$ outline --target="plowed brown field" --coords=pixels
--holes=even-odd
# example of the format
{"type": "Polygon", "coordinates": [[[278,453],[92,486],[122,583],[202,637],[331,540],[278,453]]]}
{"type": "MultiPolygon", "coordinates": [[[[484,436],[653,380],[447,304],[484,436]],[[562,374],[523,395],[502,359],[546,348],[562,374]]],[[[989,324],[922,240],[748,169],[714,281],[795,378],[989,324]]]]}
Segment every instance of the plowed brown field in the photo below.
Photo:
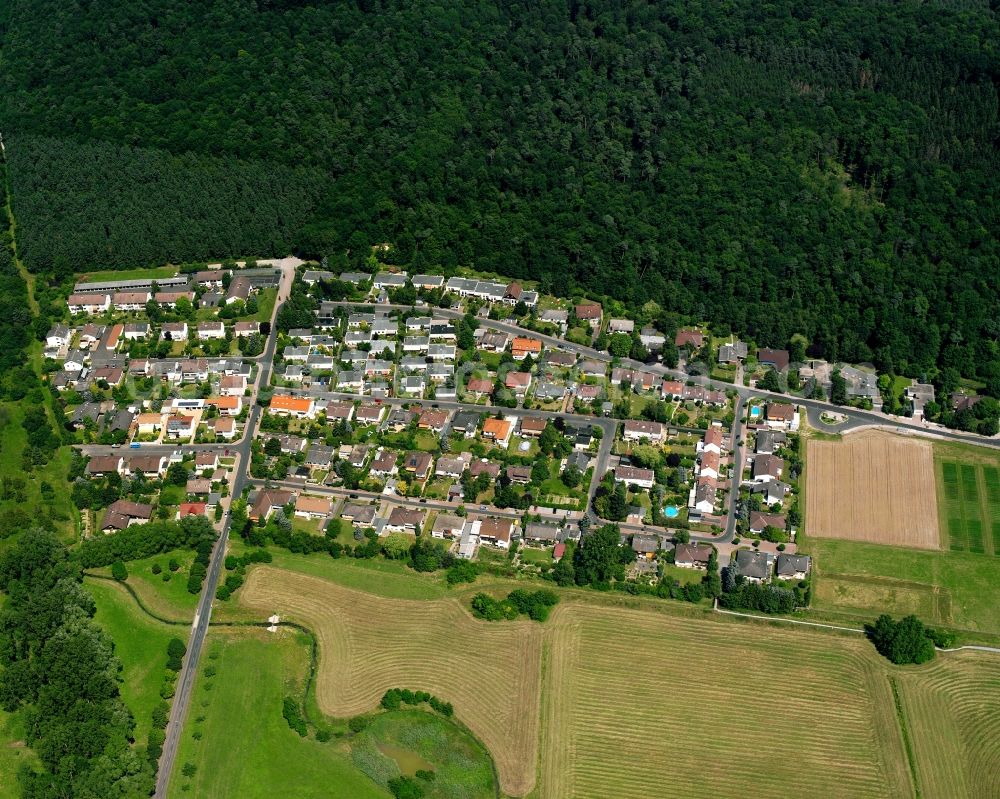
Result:
{"type": "Polygon", "coordinates": [[[834,538],[933,549],[940,547],[933,453],[931,443],[877,432],[863,432],[848,435],[838,441],[810,440],[807,446],[806,475],[806,531],[809,536],[834,538]]]}

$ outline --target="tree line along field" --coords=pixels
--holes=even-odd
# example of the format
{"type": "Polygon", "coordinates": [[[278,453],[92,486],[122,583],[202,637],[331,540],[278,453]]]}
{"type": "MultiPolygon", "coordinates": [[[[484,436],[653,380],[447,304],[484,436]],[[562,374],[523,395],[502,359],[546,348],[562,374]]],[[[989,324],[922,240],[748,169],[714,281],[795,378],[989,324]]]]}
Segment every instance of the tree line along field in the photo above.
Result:
{"type": "Polygon", "coordinates": [[[987,689],[995,677],[986,656],[938,660],[930,670],[906,671],[887,665],[863,639],[800,629],[777,629],[713,618],[677,616],[662,604],[636,609],[573,600],[562,603],[544,625],[494,624],[473,620],[458,598],[393,602],[321,579],[268,567],[254,568],[239,598],[244,607],[259,614],[277,613],[312,627],[321,643],[316,695],[322,709],[342,716],[372,710],[382,691],[397,684],[427,690],[455,704],[456,716],[485,741],[496,763],[505,794],[552,798],[737,795],[751,785],[757,796],[914,796],[914,782],[955,785],[949,796],[978,796],[974,769],[1000,769],[1000,751],[976,743],[977,735],[1000,735],[1000,716],[989,701],[980,711],[959,701],[975,685],[987,689]],[[949,714],[947,748],[933,753],[933,728],[914,700],[927,695],[949,714]],[[922,754],[915,778],[908,763],[901,722],[922,754]],[[537,746],[497,732],[514,728],[537,737],[537,746]],[[890,676],[896,678],[904,709],[898,714],[890,676]],[[963,774],[970,793],[964,794],[955,774],[963,774]]]}

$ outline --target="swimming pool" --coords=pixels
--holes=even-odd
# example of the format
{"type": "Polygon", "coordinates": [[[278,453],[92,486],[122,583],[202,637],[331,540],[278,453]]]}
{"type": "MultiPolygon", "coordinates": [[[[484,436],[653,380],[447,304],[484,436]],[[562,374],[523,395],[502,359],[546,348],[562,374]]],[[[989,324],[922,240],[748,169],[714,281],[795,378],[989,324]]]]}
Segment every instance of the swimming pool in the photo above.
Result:
{"type": "Polygon", "coordinates": [[[675,518],[679,515],[680,511],[679,507],[673,506],[669,506],[664,509],[664,515],[668,518],[675,518]]]}
{"type": "Polygon", "coordinates": [[[760,406],[755,405],[751,407],[749,412],[750,418],[756,419],[760,416],[761,410],[760,406]]]}

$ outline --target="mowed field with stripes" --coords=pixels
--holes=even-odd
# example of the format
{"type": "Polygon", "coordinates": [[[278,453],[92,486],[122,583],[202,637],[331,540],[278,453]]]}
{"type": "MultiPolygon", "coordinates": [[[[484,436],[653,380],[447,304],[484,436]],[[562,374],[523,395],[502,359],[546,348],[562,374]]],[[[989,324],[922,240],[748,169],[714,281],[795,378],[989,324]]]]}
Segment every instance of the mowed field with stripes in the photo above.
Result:
{"type": "Polygon", "coordinates": [[[939,505],[940,527],[948,549],[1000,556],[1000,461],[985,455],[977,457],[954,457],[952,449],[941,447],[936,462],[939,490],[939,505]]]}
{"type": "Polygon", "coordinates": [[[631,609],[601,595],[562,602],[547,622],[486,623],[470,617],[467,593],[429,600],[391,599],[268,565],[253,569],[241,594],[241,605],[307,624],[316,634],[321,649],[315,697],[323,711],[340,717],[370,712],[389,686],[427,690],[455,704],[456,715],[490,749],[505,795],[547,799],[641,798],[650,796],[895,797],[932,796],[967,797],[1000,796],[1000,658],[950,653],[919,669],[891,667],[864,639],[800,627],[782,628],[741,623],[722,616],[692,615],[671,603],[648,602],[631,609]]]}

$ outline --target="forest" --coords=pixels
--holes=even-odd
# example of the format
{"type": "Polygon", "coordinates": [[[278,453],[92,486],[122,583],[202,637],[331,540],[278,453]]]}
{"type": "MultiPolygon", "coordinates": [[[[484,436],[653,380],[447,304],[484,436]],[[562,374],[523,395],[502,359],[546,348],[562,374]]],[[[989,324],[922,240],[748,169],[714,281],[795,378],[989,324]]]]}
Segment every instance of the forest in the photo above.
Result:
{"type": "Polygon", "coordinates": [[[539,282],[546,291],[614,298],[672,323],[705,320],[770,346],[786,346],[794,333],[806,336],[811,356],[877,364],[883,371],[929,378],[944,367],[984,381],[1000,373],[998,101],[1000,24],[987,2],[843,0],[695,3],[684,0],[454,0],[450,2],[263,0],[37,0],[0,9],[4,69],[0,75],[0,112],[23,257],[31,269],[55,279],[71,270],[243,255],[303,254],[367,257],[369,244],[389,242],[392,261],[421,270],[469,265],[539,282]]]}

